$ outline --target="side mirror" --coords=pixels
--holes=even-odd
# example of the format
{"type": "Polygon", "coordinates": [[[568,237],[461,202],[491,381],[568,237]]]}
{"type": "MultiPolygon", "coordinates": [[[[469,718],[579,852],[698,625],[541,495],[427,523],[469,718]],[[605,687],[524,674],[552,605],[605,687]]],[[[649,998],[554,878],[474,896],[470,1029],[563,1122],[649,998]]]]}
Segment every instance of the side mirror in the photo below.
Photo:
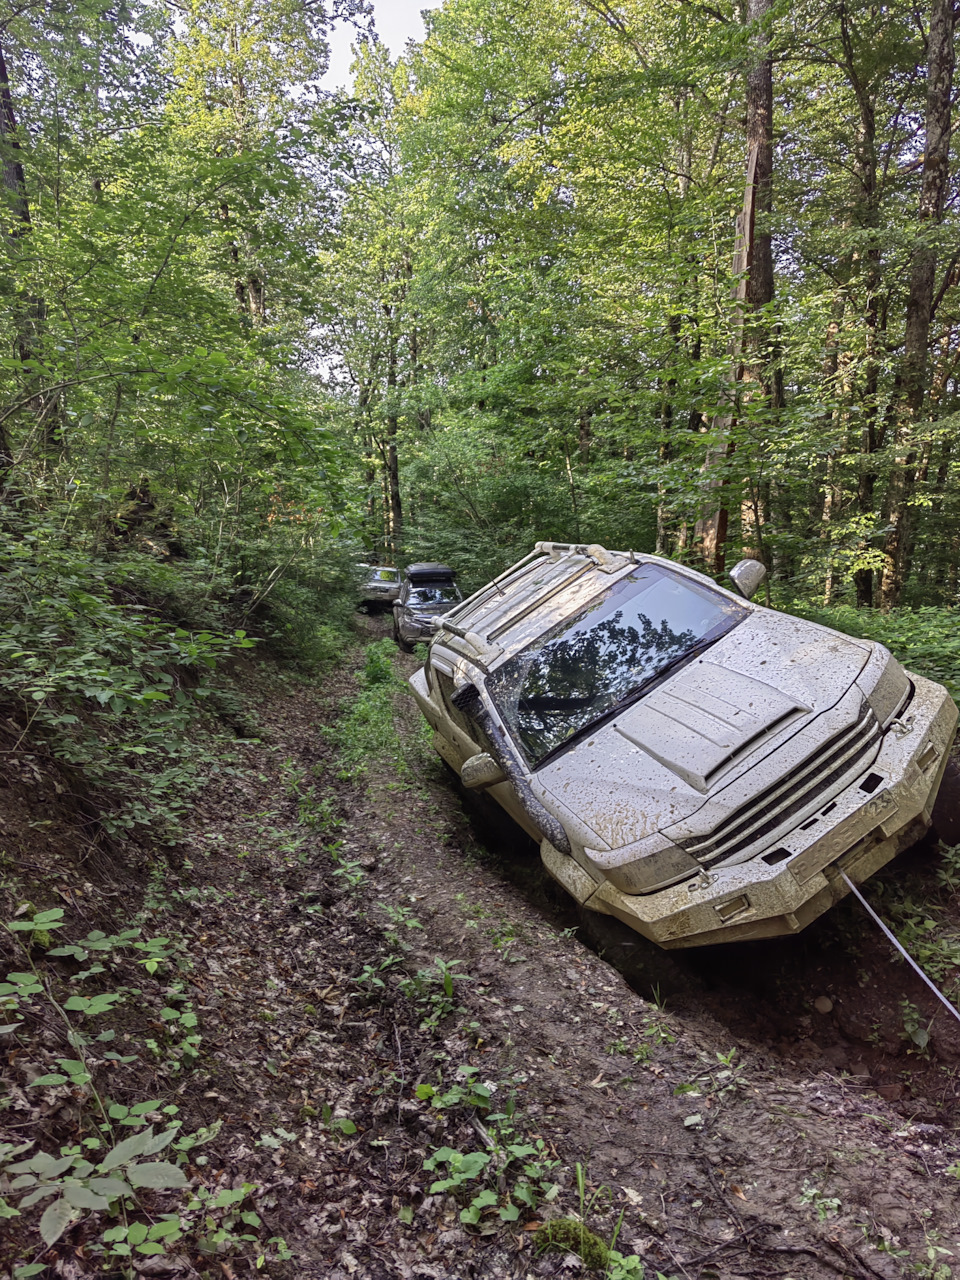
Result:
{"type": "Polygon", "coordinates": [[[729,577],[738,593],[746,599],[751,599],[763,581],[766,576],[766,567],[760,562],[754,559],[744,559],[736,564],[729,572],[729,577]]]}
{"type": "Polygon", "coordinates": [[[507,777],[499,765],[489,753],[483,752],[470,757],[463,765],[461,771],[461,780],[464,786],[470,788],[485,788],[506,781],[507,777]]]}

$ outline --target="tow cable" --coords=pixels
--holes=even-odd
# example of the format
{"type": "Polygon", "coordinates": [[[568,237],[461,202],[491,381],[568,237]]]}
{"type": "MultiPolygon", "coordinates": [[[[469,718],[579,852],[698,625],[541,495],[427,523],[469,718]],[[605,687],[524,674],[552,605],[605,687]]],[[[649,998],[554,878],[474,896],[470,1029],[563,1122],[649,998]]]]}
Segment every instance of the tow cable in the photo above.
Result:
{"type": "Polygon", "coordinates": [[[842,870],[841,877],[886,937],[907,961],[922,980],[960,1023],[960,1012],[944,995],[911,955],[906,950],[889,928],[871,906],[856,886],[842,870]]]}

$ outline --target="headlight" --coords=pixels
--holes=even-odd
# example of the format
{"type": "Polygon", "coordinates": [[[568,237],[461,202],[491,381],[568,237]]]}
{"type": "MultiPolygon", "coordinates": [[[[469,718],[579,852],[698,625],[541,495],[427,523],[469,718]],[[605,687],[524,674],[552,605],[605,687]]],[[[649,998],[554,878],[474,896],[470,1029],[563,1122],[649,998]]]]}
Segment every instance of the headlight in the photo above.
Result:
{"type": "Polygon", "coordinates": [[[603,852],[587,848],[583,851],[586,857],[617,889],[629,894],[649,893],[690,877],[700,869],[700,863],[659,833],[624,848],[603,852]]]}
{"type": "Polygon", "coordinates": [[[909,679],[901,666],[882,645],[876,645],[874,651],[857,680],[858,685],[866,696],[869,704],[881,726],[885,727],[904,702],[909,690],[909,679]]]}

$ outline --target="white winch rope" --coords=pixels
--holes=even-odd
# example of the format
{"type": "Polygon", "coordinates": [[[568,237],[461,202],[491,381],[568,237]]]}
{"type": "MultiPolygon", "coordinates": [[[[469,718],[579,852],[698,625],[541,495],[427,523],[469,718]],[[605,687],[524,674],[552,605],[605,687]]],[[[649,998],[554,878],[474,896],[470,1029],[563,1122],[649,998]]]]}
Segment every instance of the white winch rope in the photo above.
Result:
{"type": "Polygon", "coordinates": [[[960,1022],[960,1012],[944,995],[911,955],[906,950],[854,884],[845,873],[841,871],[841,876],[851,890],[887,938],[908,962],[923,981],[946,1007],[955,1018],[960,1022]]]}

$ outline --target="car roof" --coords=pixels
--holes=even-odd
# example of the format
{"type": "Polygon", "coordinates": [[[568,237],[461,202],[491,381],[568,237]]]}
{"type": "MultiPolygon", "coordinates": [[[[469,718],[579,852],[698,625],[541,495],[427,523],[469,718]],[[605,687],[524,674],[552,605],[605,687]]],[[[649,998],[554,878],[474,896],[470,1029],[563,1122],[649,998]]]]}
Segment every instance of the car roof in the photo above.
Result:
{"type": "Polygon", "coordinates": [[[452,581],[455,576],[455,571],[448,565],[437,562],[421,562],[408,565],[405,571],[406,577],[413,582],[433,581],[440,580],[452,581]]]}
{"type": "MultiPolygon", "coordinates": [[[[454,637],[468,638],[474,651],[478,642],[486,654],[485,666],[530,642],[534,637],[642,563],[653,563],[678,575],[703,583],[726,595],[732,594],[698,571],[660,557],[632,552],[612,552],[598,545],[561,544],[542,542],[527,556],[445,615],[440,629],[447,632],[454,649],[461,649],[454,637]],[[545,607],[555,598],[557,609],[555,616],[545,607]]],[[[740,601],[752,610],[756,606],[740,601]]]]}

